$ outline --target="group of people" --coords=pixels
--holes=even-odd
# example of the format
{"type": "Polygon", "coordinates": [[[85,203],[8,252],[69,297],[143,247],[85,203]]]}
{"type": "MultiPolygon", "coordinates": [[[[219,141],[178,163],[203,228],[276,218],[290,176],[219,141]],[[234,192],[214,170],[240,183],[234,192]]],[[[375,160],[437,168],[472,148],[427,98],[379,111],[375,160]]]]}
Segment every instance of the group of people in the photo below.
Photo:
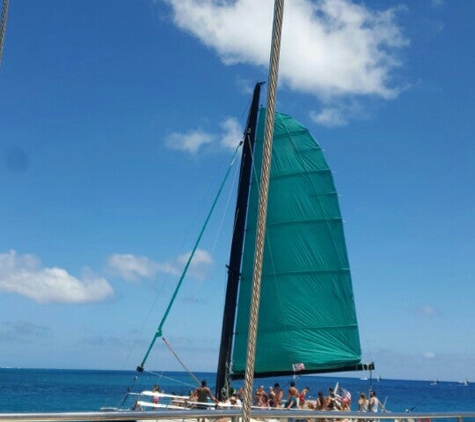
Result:
{"type": "MultiPolygon", "coordinates": [[[[286,395],[278,383],[270,387],[267,393],[262,385],[256,389],[253,400],[253,406],[263,408],[307,409],[319,411],[351,411],[352,402],[350,393],[346,390],[342,389],[335,392],[331,386],[328,390],[328,394],[324,395],[322,391],[318,392],[316,399],[311,399],[307,400],[307,395],[310,390],[308,386],[299,391],[294,382],[290,382],[288,391],[286,395]]],[[[361,393],[357,403],[357,410],[361,412],[370,412],[387,411],[384,405],[378,398],[374,390],[370,390],[368,399],[365,393],[361,393]]]]}
{"type": "Polygon", "coordinates": [[[267,393],[262,385],[255,392],[253,400],[253,406],[263,408],[279,408],[284,407],[289,409],[294,408],[303,408],[305,404],[307,392],[309,391],[309,387],[305,387],[300,393],[293,382],[291,382],[286,396],[284,401],[284,391],[277,382],[269,388],[269,392],[267,393]]]}
{"type": "MultiPolygon", "coordinates": [[[[286,394],[277,382],[266,391],[263,385],[259,386],[256,390],[253,397],[253,406],[260,408],[306,409],[320,411],[351,411],[351,394],[346,390],[336,387],[336,392],[332,387],[328,388],[328,394],[325,396],[322,391],[318,391],[316,399],[307,399],[307,395],[310,389],[306,387],[299,391],[293,381],[290,384],[286,394]]],[[[242,405],[243,393],[243,389],[233,393],[225,402],[219,402],[207,385],[206,380],[203,380],[200,387],[196,388],[190,395],[190,402],[194,402],[196,407],[205,409],[209,407],[209,399],[214,403],[223,406],[229,405],[233,407],[242,405]]],[[[361,393],[357,402],[357,410],[361,412],[371,412],[386,411],[384,404],[379,400],[374,390],[370,390],[368,399],[365,393],[361,393]]],[[[158,392],[160,388],[156,385],[153,392],[158,392]]],[[[158,397],[154,397],[154,402],[158,403],[158,397]]]]}
{"type": "Polygon", "coordinates": [[[378,399],[374,390],[370,390],[369,395],[369,399],[367,398],[365,393],[361,393],[358,402],[358,410],[362,412],[378,412],[380,408],[384,411],[387,411],[383,403],[378,399]]]}

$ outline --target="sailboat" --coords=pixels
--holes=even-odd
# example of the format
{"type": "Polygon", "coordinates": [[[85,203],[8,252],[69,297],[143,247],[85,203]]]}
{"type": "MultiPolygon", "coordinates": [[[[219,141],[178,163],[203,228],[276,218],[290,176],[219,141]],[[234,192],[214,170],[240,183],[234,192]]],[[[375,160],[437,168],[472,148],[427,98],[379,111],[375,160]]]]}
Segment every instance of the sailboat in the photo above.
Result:
{"type": "MultiPolygon", "coordinates": [[[[351,277],[338,198],[331,171],[325,159],[321,148],[304,126],[288,115],[275,112],[275,119],[267,214],[267,227],[263,257],[262,290],[258,326],[254,377],[262,377],[309,374],[373,369],[373,364],[361,364],[361,351],[351,277]]],[[[231,244],[225,305],[224,309],[220,352],[217,371],[216,396],[223,400],[228,396],[231,380],[243,378],[245,372],[253,264],[259,195],[260,164],[262,155],[266,109],[259,106],[260,82],[255,88],[244,139],[234,224],[235,228],[231,244]]]]}
{"type": "MultiPolygon", "coordinates": [[[[322,373],[374,369],[374,364],[365,365],[361,363],[361,351],[351,277],[338,198],[332,175],[321,148],[305,127],[290,116],[275,112],[275,102],[282,21],[283,0],[275,1],[269,77],[269,92],[267,108],[259,107],[261,83],[256,84],[244,136],[239,183],[228,271],[228,276],[216,384],[216,396],[222,400],[228,398],[231,380],[245,378],[243,420],[249,420],[253,377],[322,373]]],[[[141,371],[156,338],[162,335],[163,319],[142,363],[137,369],[141,371]]],[[[177,286],[183,281],[183,274],[177,286]]]]}

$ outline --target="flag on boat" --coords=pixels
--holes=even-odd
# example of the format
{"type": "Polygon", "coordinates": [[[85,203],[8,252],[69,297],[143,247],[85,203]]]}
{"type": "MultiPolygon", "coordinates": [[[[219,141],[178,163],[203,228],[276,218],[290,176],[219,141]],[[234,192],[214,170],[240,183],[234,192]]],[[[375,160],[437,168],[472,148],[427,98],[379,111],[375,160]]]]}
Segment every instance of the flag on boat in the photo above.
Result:
{"type": "Polygon", "coordinates": [[[291,365],[293,366],[292,367],[294,372],[298,372],[304,370],[305,370],[305,365],[302,363],[295,363],[291,365]]]}
{"type": "Polygon", "coordinates": [[[335,395],[338,400],[342,401],[345,399],[349,400],[347,401],[350,402],[351,402],[351,394],[349,390],[347,390],[339,385],[338,383],[337,386],[334,392],[335,395]]]}

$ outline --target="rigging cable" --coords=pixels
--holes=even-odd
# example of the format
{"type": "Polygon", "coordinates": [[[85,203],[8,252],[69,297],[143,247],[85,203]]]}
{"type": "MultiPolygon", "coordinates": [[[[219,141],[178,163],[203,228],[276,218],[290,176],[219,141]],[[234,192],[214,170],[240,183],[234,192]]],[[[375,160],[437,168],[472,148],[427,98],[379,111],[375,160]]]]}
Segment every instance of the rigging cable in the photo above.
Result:
{"type": "MultiPolygon", "coordinates": [[[[233,189],[236,184],[237,172],[234,172],[234,177],[232,180],[227,199],[224,208],[224,212],[222,213],[222,217],[218,225],[217,235],[215,237],[214,241],[210,250],[210,256],[214,256],[218,240],[221,236],[221,232],[222,232],[225,221],[226,214],[227,216],[230,203],[233,198],[233,189]]],[[[202,273],[202,277],[198,287],[203,283],[201,283],[204,279],[208,272],[210,266],[213,262],[209,261],[206,266],[202,273]]],[[[199,292],[199,289],[195,289],[195,293],[199,292]]]]}
{"type": "Polygon", "coordinates": [[[0,66],[1,66],[3,50],[4,42],[6,27],[8,8],[9,0],[4,0],[3,2],[3,6],[1,19],[0,26],[0,66]]]}
{"type": "Polygon", "coordinates": [[[186,372],[196,381],[198,386],[200,386],[200,382],[197,378],[191,371],[184,363],[173,349],[171,346],[163,336],[162,339],[166,345],[172,353],[176,358],[186,372]]]}
{"type": "Polygon", "coordinates": [[[192,251],[188,259],[171,300],[158,327],[155,335],[145,355],[141,364],[137,368],[137,372],[143,372],[145,363],[157,339],[162,336],[162,329],[179,291],[186,274],[206,228],[218,200],[235,161],[237,154],[242,143],[240,143],[236,148],[233,157],[213,203],[204,224],[196,241],[192,251]]]}
{"type": "Polygon", "coordinates": [[[177,378],[175,378],[168,376],[164,375],[163,371],[159,373],[158,372],[150,371],[143,371],[146,373],[157,377],[159,380],[164,379],[172,382],[179,385],[185,386],[189,388],[193,388],[194,389],[196,387],[195,384],[191,384],[187,382],[182,381],[177,378]]]}
{"type": "Polygon", "coordinates": [[[256,234],[256,244],[254,262],[254,268],[252,284],[252,292],[248,338],[248,347],[246,359],[244,386],[244,395],[242,415],[243,422],[251,422],[251,411],[253,387],[257,333],[262,269],[266,219],[270,169],[276,98],[281,39],[281,35],[283,16],[284,0],[275,0],[270,61],[267,107],[265,126],[265,130],[259,203],[258,210],[258,224],[256,234]]]}

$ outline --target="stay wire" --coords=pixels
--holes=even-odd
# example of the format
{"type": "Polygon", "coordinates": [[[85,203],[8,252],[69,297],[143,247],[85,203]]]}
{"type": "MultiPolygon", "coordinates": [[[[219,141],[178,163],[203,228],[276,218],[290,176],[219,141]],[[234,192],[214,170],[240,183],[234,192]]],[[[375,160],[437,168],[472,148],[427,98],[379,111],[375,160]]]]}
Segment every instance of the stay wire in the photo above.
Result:
{"type": "Polygon", "coordinates": [[[176,287],[171,300],[159,325],[155,335],[145,355],[141,364],[137,368],[138,372],[142,372],[146,361],[157,339],[162,336],[162,329],[180,289],[186,274],[196,251],[213,212],[224,187],[226,181],[237,156],[238,151],[242,144],[239,144],[235,151],[230,164],[209,212],[205,222],[196,241],[192,251],[188,259],[179,281],[176,287]]]}

